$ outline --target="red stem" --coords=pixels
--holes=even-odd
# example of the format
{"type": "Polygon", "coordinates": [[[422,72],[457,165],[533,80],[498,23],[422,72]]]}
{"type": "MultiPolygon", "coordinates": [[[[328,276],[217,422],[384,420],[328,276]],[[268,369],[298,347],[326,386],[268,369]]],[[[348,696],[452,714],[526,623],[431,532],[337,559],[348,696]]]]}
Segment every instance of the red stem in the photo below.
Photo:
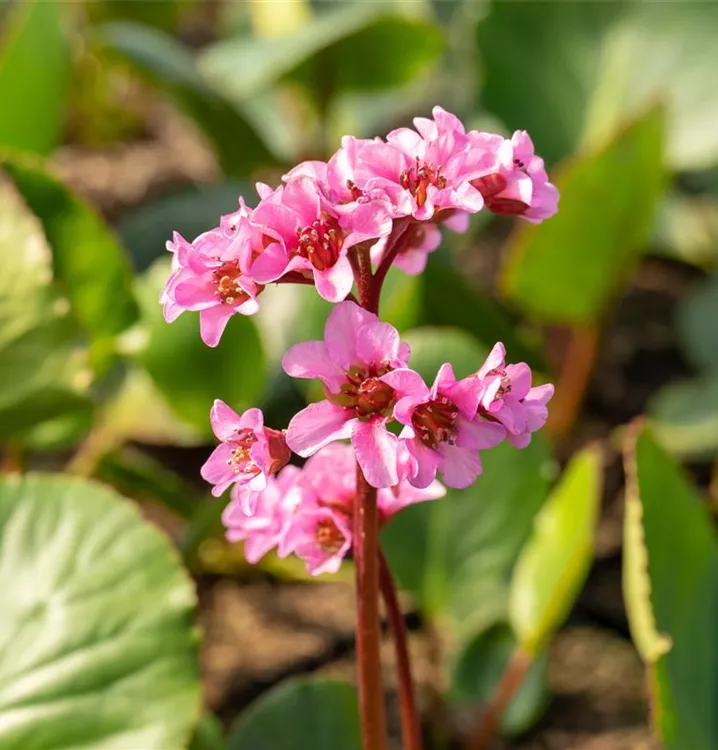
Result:
{"type": "Polygon", "coordinates": [[[354,517],[353,546],[356,574],[357,600],[357,618],[356,651],[363,750],[387,750],[386,718],[380,656],[381,635],[379,613],[379,559],[377,490],[368,484],[359,466],[357,465],[357,487],[354,517]]]}
{"type": "Polygon", "coordinates": [[[402,240],[407,236],[407,233],[412,224],[410,216],[395,221],[383,255],[373,279],[373,292],[375,312],[378,310],[379,297],[383,283],[387,273],[403,244],[402,240]]]}
{"type": "Polygon", "coordinates": [[[395,648],[398,680],[398,689],[404,750],[422,750],[422,742],[419,718],[416,706],[410,659],[404,618],[399,603],[396,588],[390,568],[383,554],[379,548],[379,566],[380,586],[395,648]]]}

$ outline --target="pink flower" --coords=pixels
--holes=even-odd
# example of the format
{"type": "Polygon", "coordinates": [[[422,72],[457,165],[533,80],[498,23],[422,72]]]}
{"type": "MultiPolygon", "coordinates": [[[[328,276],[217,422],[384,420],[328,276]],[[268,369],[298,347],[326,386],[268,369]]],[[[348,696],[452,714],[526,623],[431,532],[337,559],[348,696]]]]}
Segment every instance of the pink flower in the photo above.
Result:
{"type": "Polygon", "coordinates": [[[394,410],[394,417],[405,426],[400,435],[415,461],[415,468],[408,478],[415,487],[428,487],[438,471],[442,472],[444,481],[449,487],[464,488],[473,483],[482,470],[478,450],[493,447],[503,440],[505,430],[500,424],[484,421],[476,415],[482,386],[475,377],[456,381],[451,364],[443,364],[430,390],[415,371],[399,368],[382,376],[381,380],[394,388],[397,400],[394,410]]]}
{"type": "MultiPolygon", "coordinates": [[[[427,487],[422,488],[414,487],[408,480],[404,479],[394,487],[379,489],[377,495],[377,501],[380,514],[380,524],[385,524],[399,511],[409,506],[417,503],[440,498],[446,495],[446,490],[441,483],[436,480],[432,481],[427,487]]],[[[404,441],[400,441],[398,454],[399,472],[400,476],[409,476],[414,469],[415,461],[404,441]]]]}
{"type": "Polygon", "coordinates": [[[364,241],[376,239],[391,232],[391,219],[381,203],[368,203],[343,207],[341,211],[323,195],[317,182],[307,176],[299,176],[272,192],[264,192],[263,199],[252,215],[252,221],[262,225],[268,241],[251,265],[250,275],[257,283],[264,284],[277,280],[289,272],[296,271],[312,274],[319,294],[330,302],[340,302],[350,293],[354,280],[352,268],[347,255],[348,249],[364,241]]]}
{"type": "Polygon", "coordinates": [[[213,485],[212,494],[218,497],[233,483],[239,487],[237,498],[244,498],[246,512],[252,512],[251,504],[256,498],[256,492],[263,490],[267,485],[267,478],[288,463],[291,455],[283,432],[264,427],[261,409],[249,409],[240,416],[221,400],[216,400],[210,412],[210,418],[213,430],[217,438],[222,441],[202,467],[201,476],[213,485]]]}
{"type": "Polygon", "coordinates": [[[185,310],[200,311],[200,336],[207,345],[213,347],[217,345],[230,317],[235,314],[252,315],[259,309],[256,297],[264,288],[246,276],[246,272],[249,264],[251,248],[240,227],[244,219],[241,208],[239,214],[224,217],[222,226],[199,235],[191,244],[176,232],[173,236],[173,241],[167,243],[167,249],[173,253],[172,272],[160,296],[166,322],[172,322],[185,310]]]}
{"type": "Polygon", "coordinates": [[[433,120],[418,117],[413,121],[417,130],[402,127],[389,133],[385,142],[379,139],[363,140],[346,137],[342,140],[342,146],[329,162],[327,169],[327,182],[336,193],[345,185],[350,189],[356,200],[388,203],[394,218],[410,216],[422,221],[432,219],[439,210],[457,210],[474,213],[483,207],[483,199],[479,191],[472,186],[471,180],[481,175],[487,168],[484,156],[471,147],[461,121],[438,106],[433,109],[433,120]]]}
{"type": "Polygon", "coordinates": [[[484,148],[495,154],[495,164],[483,175],[471,182],[482,194],[487,208],[494,213],[506,215],[519,215],[533,223],[539,223],[557,212],[558,190],[549,182],[543,160],[534,153],[533,143],[525,131],[516,131],[511,140],[505,139],[495,140],[499,137],[473,131],[469,134],[478,149],[484,148]]]}
{"type": "MultiPolygon", "coordinates": [[[[441,233],[436,225],[428,223],[415,223],[408,229],[407,234],[402,240],[402,245],[394,260],[394,264],[408,275],[419,275],[424,271],[429,254],[438,248],[441,243],[441,233]]],[[[381,260],[386,244],[385,238],[376,243],[371,250],[372,261],[378,264],[381,260]]]]}
{"type": "Polygon", "coordinates": [[[407,365],[410,352],[408,345],[402,342],[396,329],[352,302],[346,301],[336,306],[329,315],[325,328],[325,340],[299,343],[289,349],[282,361],[283,368],[291,377],[320,379],[325,386],[326,400],[311,404],[292,418],[287,431],[287,442],[291,449],[302,456],[309,456],[333,441],[351,438],[357,459],[368,482],[375,487],[395,486],[399,480],[397,465],[397,437],[387,430],[386,423],[392,412],[396,396],[394,389],[381,377],[395,368],[402,368],[407,365]]]}
{"type": "Polygon", "coordinates": [[[297,481],[302,472],[298,467],[286,466],[276,477],[268,476],[266,487],[256,494],[255,508],[252,515],[247,515],[244,496],[237,498],[233,488],[232,499],[222,514],[222,520],[226,530],[226,538],[231,542],[244,541],[244,555],[250,564],[255,564],[269,551],[279,545],[279,555],[283,557],[289,554],[284,539],[297,509],[302,502],[305,494],[297,481]]]}
{"type": "Polygon", "coordinates": [[[544,426],[548,415],[547,404],[554,394],[554,385],[548,384],[531,388],[532,376],[529,366],[524,363],[513,365],[505,365],[505,347],[499,342],[493,348],[486,361],[476,375],[483,387],[478,409],[479,414],[499,422],[506,428],[508,441],[518,448],[526,447],[531,442],[531,434],[544,426]]]}
{"type": "Polygon", "coordinates": [[[347,517],[327,507],[309,508],[299,507],[283,540],[287,551],[292,551],[298,556],[306,561],[308,572],[313,575],[338,572],[343,559],[351,548],[352,536],[347,517]]]}

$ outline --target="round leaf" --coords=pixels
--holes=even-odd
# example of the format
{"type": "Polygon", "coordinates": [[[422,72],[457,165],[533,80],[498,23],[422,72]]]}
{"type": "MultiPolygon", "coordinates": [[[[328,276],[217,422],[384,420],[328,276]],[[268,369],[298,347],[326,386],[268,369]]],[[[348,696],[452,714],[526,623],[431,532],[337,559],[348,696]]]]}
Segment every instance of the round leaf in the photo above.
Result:
{"type": "Polygon", "coordinates": [[[191,621],[196,594],[168,541],[119,496],[93,482],[60,476],[10,477],[0,481],[0,589],[3,593],[3,612],[0,624],[0,747],[40,750],[121,749],[163,750],[184,747],[199,713],[197,637],[191,621]]]}
{"type": "Polygon", "coordinates": [[[305,750],[309,746],[314,750],[360,750],[361,744],[356,691],[352,686],[338,681],[313,679],[298,679],[285,682],[257,700],[241,717],[231,733],[227,750],[305,750]]]}

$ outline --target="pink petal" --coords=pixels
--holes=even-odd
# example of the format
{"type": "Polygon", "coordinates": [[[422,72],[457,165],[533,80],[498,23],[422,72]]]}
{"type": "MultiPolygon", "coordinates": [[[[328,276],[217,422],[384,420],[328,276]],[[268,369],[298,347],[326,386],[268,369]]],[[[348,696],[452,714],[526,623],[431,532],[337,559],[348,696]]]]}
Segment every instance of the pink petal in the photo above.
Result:
{"type": "Polygon", "coordinates": [[[210,411],[210,422],[215,436],[220,440],[225,441],[232,437],[239,425],[241,417],[222,400],[216,399],[210,411]]]}
{"type": "Polygon", "coordinates": [[[200,319],[200,334],[203,341],[208,347],[217,347],[229,319],[235,312],[233,306],[221,304],[220,305],[200,311],[199,315],[200,319]]]}
{"type": "Polygon", "coordinates": [[[319,197],[316,187],[315,182],[307,177],[302,176],[289,180],[285,186],[282,201],[284,205],[288,206],[298,213],[301,222],[305,227],[309,225],[317,219],[319,215],[319,197]]]}
{"type": "Polygon", "coordinates": [[[398,399],[409,397],[416,399],[418,403],[428,400],[431,394],[430,391],[419,374],[408,368],[400,368],[387,373],[379,379],[391,386],[396,392],[398,399]]]}
{"type": "Polygon", "coordinates": [[[311,404],[294,416],[290,422],[287,431],[287,443],[292,451],[303,457],[310,456],[324,446],[334,441],[351,438],[353,416],[351,411],[344,409],[325,400],[320,402],[311,404]]]}
{"type": "Polygon", "coordinates": [[[306,341],[294,345],[286,352],[282,359],[282,367],[286,373],[292,377],[309,379],[318,378],[334,393],[338,392],[342,383],[346,380],[345,373],[330,359],[324,341],[306,341]]]}
{"type": "Polygon", "coordinates": [[[438,453],[422,443],[419,439],[413,439],[406,442],[410,452],[416,461],[416,474],[412,477],[408,478],[409,483],[416,488],[425,488],[431,485],[435,479],[437,470],[442,459],[438,453]]]}
{"type": "Polygon", "coordinates": [[[388,362],[393,365],[397,365],[399,360],[399,351],[400,339],[398,331],[390,324],[378,321],[364,326],[358,331],[356,347],[359,358],[365,365],[379,365],[383,362],[388,362]]]}
{"type": "Polygon", "coordinates": [[[458,432],[456,441],[456,445],[463,448],[478,450],[491,448],[496,446],[503,440],[506,435],[506,431],[502,425],[494,422],[490,422],[479,419],[469,420],[459,416],[457,422],[458,432]]]}
{"type": "Polygon", "coordinates": [[[397,450],[398,438],[387,430],[384,419],[373,419],[366,422],[356,420],[352,432],[352,444],[356,452],[357,460],[367,481],[372,487],[381,488],[395,486],[399,481],[397,469],[397,450]]]}
{"type": "Polygon", "coordinates": [[[206,309],[217,304],[218,300],[213,291],[209,286],[199,279],[179,283],[175,288],[173,294],[175,302],[184,309],[196,311],[206,309]]]}
{"type": "Polygon", "coordinates": [[[252,265],[249,274],[252,279],[258,283],[262,284],[266,284],[276,280],[284,274],[290,260],[288,255],[283,245],[279,243],[272,243],[265,248],[252,265]]]}
{"type": "Polygon", "coordinates": [[[481,378],[484,378],[490,372],[503,369],[505,365],[505,357],[506,353],[504,345],[500,342],[497,342],[492,349],[484,363],[478,371],[477,375],[481,378]]]}
{"type": "Polygon", "coordinates": [[[354,277],[350,262],[344,253],[338,259],[334,266],[322,271],[314,269],[314,278],[317,290],[321,297],[330,302],[337,303],[343,301],[351,291],[354,281],[354,277]]]}
{"type": "Polygon", "coordinates": [[[454,446],[446,442],[439,445],[438,450],[442,457],[440,469],[445,485],[458,489],[462,489],[472,485],[482,470],[482,466],[478,451],[454,446]]]}
{"type": "Polygon", "coordinates": [[[450,216],[441,222],[441,223],[453,232],[462,234],[469,230],[470,214],[463,212],[457,211],[449,215],[450,216]]]}
{"type": "Polygon", "coordinates": [[[377,320],[376,316],[350,301],[345,301],[338,304],[329,315],[325,327],[325,342],[330,357],[337,365],[346,370],[358,361],[356,338],[359,331],[364,325],[377,320]]]}

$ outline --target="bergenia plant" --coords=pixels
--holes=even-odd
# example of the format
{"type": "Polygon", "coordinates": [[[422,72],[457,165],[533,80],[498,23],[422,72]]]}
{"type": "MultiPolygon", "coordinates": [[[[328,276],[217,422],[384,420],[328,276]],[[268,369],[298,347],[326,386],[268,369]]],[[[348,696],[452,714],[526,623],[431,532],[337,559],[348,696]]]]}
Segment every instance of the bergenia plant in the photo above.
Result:
{"type": "Polygon", "coordinates": [[[250,209],[241,198],[237,212],[220,218],[219,225],[189,242],[177,234],[167,246],[173,254],[172,272],[160,297],[169,322],[186,310],[199,311],[201,336],[207,345],[216,347],[232,315],[251,315],[259,309],[262,291],[268,283],[313,285],[323,298],[336,304],[327,319],[323,340],[297,343],[283,356],[282,365],[288,376],[319,380],[325,398],[302,409],[284,429],[266,426],[259,408],[239,414],[218,400],[209,414],[219,444],[201,471],[217,496],[232,488],[223,519],[229,541],[243,541],[246,558],[253,564],[274,548],[280,556],[294,554],[304,560],[310,574],[337,572],[347,554],[355,559],[358,609],[357,664],[364,749],[386,749],[386,730],[380,664],[379,591],[383,594],[398,654],[404,747],[419,750],[420,739],[403,624],[392,577],[379,546],[379,528],[409,504],[441,500],[446,487],[465,488],[477,481],[482,471],[480,454],[505,440],[522,449],[545,422],[553,385],[532,386],[532,374],[526,363],[506,364],[504,347],[500,342],[468,378],[456,379],[451,362],[443,364],[430,385],[411,367],[411,351],[396,329],[379,318],[383,281],[392,264],[410,275],[423,272],[428,254],[440,247],[442,229],[466,231],[469,215],[483,210],[539,222],[556,213],[558,197],[526,132],[519,131],[510,138],[466,129],[456,117],[436,106],[432,119],[415,118],[415,129],[394,129],[384,140],[347,137],[328,162],[304,162],[290,171],[276,189],[258,184],[259,204],[250,209]],[[290,464],[293,452],[307,461],[301,466],[290,464]]]}

